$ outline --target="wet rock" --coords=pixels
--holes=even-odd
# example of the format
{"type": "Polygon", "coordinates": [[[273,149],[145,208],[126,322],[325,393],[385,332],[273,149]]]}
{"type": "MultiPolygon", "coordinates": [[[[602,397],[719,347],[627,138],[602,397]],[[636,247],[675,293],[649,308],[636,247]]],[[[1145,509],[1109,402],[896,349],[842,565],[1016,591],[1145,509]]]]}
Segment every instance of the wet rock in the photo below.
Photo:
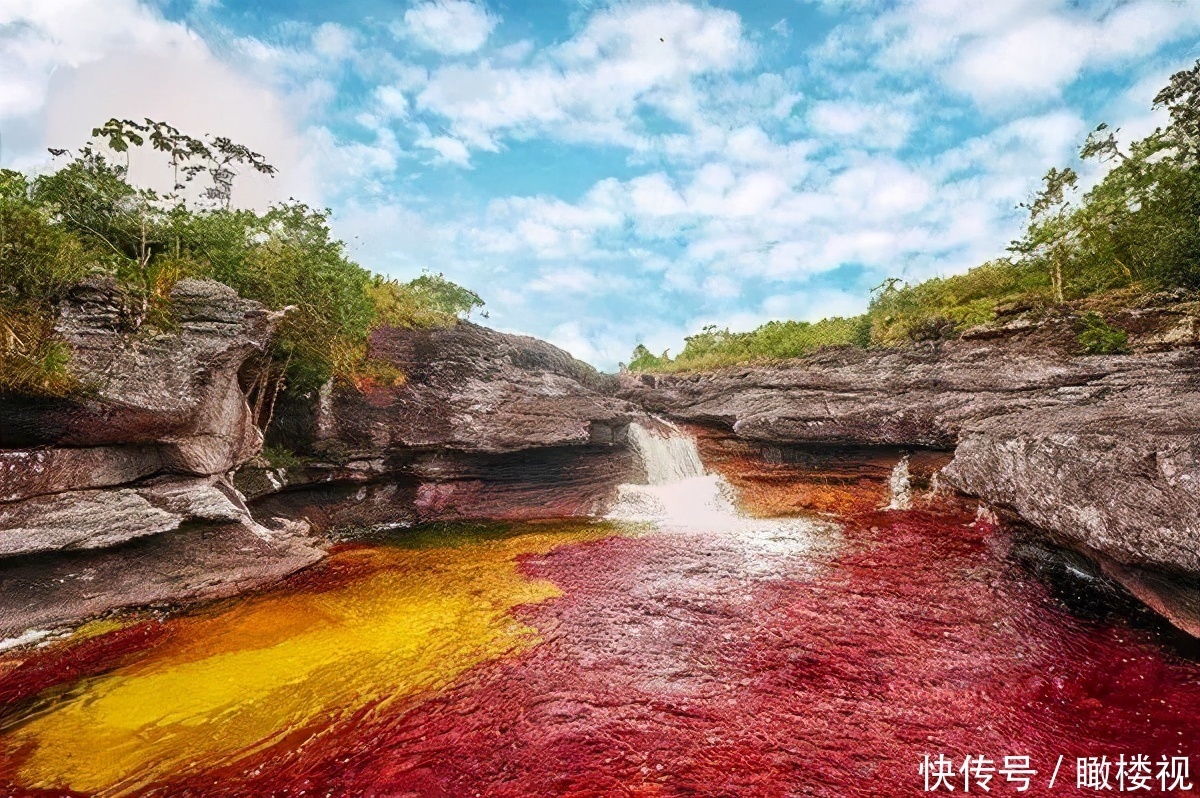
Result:
{"type": "MultiPolygon", "coordinates": [[[[1158,314],[1143,327],[1138,353],[1116,356],[1078,356],[1040,341],[982,337],[889,350],[834,349],[782,366],[730,369],[698,375],[622,375],[620,395],[676,419],[726,427],[739,437],[757,443],[933,447],[954,451],[954,459],[939,473],[939,482],[1007,511],[1066,545],[1110,564],[1113,575],[1139,573],[1127,586],[1137,595],[1147,597],[1155,583],[1198,585],[1200,568],[1200,354],[1194,346],[1158,351],[1162,333],[1193,323],[1183,314],[1171,321],[1158,314]]],[[[1188,600],[1166,597],[1151,606],[1190,606],[1188,600]]]]}
{"type": "Polygon", "coordinates": [[[60,552],[6,559],[0,569],[0,638],[14,637],[30,629],[51,628],[124,607],[190,602],[226,597],[269,584],[317,561],[325,554],[300,527],[281,523],[276,530],[252,529],[241,523],[191,524],[108,548],[60,552]]]}

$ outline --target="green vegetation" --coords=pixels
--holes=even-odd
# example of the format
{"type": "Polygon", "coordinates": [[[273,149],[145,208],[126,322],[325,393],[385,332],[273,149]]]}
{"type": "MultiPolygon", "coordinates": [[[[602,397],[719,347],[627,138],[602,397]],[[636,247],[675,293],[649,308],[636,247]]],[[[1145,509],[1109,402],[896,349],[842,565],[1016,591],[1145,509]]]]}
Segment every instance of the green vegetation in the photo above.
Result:
{"type": "Polygon", "coordinates": [[[635,349],[633,360],[626,368],[633,371],[682,371],[710,369],[732,364],[757,360],[775,360],[802,356],[825,346],[841,344],[868,345],[870,332],[866,317],[824,319],[815,323],[790,321],[784,322],[772,321],[749,333],[735,333],[712,326],[705,328],[702,333],[687,338],[683,352],[672,360],[667,353],[657,357],[641,344],[635,349]]]}
{"type": "Polygon", "coordinates": [[[262,456],[272,468],[292,468],[301,466],[307,461],[286,447],[275,445],[264,445],[262,452],[262,456]]]}
{"type": "Polygon", "coordinates": [[[360,386],[375,383],[398,384],[404,377],[392,366],[367,360],[367,336],[379,324],[413,327],[445,326],[483,304],[481,298],[438,275],[426,274],[405,285],[372,274],[347,258],[344,245],[330,236],[329,213],[292,200],[261,213],[232,208],[233,183],[240,169],[271,176],[275,171],[260,155],[223,137],[195,139],[164,123],[112,120],[92,132],[114,156],[89,145],[77,152],[50,151],[67,162],[55,172],[33,178],[5,169],[0,175],[0,392],[63,396],[81,388],[71,373],[68,348],[53,332],[56,305],[67,289],[92,275],[111,275],[129,295],[136,312],[131,329],[171,327],[169,294],[176,281],[188,277],[216,279],[273,309],[288,308],[260,377],[256,395],[273,397],[285,386],[307,391],[336,376],[360,386]],[[167,161],[174,177],[173,191],[163,194],[135,186],[128,180],[130,151],[147,145],[167,161]]]}
{"type": "Polygon", "coordinates": [[[1098,313],[1088,312],[1079,319],[1076,339],[1083,351],[1089,354],[1115,354],[1128,352],[1128,336],[1126,332],[1108,325],[1098,313]]]}
{"type": "Polygon", "coordinates": [[[1200,290],[1200,60],[1193,68],[1175,74],[1154,99],[1154,107],[1169,111],[1170,124],[1122,150],[1113,131],[1102,123],[1084,142],[1079,158],[1104,164],[1109,168],[1102,180],[1078,198],[1078,176],[1073,168],[1052,169],[1044,176],[1040,190],[1023,207],[1029,215],[1023,236],[1010,246],[1008,256],[980,265],[964,274],[911,284],[891,278],[873,292],[868,311],[860,317],[828,319],[814,323],[773,321],[748,334],[710,328],[687,339],[684,350],[672,360],[665,352],[658,357],[639,344],[627,369],[634,371],[684,371],[800,356],[830,345],[885,346],[953,337],[969,327],[993,322],[999,314],[1049,311],[1061,306],[1087,310],[1079,322],[1077,339],[1082,351],[1096,354],[1126,351],[1128,337],[1089,308],[1126,306],[1147,293],[1171,289],[1200,290]]]}

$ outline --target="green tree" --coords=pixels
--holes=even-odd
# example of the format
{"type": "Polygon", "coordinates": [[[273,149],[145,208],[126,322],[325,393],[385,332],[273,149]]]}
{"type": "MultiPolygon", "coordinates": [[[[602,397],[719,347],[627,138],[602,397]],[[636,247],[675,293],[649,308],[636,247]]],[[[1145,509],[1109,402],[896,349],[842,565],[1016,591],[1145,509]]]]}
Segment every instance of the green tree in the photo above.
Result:
{"type": "Polygon", "coordinates": [[[1027,258],[1032,258],[1044,262],[1048,267],[1056,300],[1061,304],[1064,300],[1064,268],[1070,258],[1077,232],[1071,218],[1069,193],[1077,188],[1078,174],[1071,168],[1060,169],[1052,167],[1043,178],[1041,190],[1035,193],[1029,202],[1020,204],[1029,211],[1029,221],[1024,237],[1012,243],[1010,249],[1027,258]]]}

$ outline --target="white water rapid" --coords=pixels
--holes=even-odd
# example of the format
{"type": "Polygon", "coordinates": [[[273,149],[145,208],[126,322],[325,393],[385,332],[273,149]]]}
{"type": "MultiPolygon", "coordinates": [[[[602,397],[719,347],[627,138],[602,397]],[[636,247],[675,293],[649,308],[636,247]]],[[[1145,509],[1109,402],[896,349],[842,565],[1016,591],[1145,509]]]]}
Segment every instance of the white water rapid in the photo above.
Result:
{"type": "Polygon", "coordinates": [[[889,477],[890,502],[884,509],[891,510],[907,510],[912,508],[912,497],[911,476],[909,468],[909,458],[906,454],[897,464],[889,477]]]}
{"type": "Polygon", "coordinates": [[[703,465],[694,439],[666,421],[659,421],[656,429],[633,423],[628,437],[644,465],[649,485],[620,485],[618,499],[607,517],[616,521],[651,525],[663,532],[701,535],[718,538],[744,552],[749,570],[758,575],[779,572],[783,560],[829,548],[838,537],[837,526],[806,518],[762,519],[746,516],[736,508],[736,491],[722,476],[708,473],[703,465]]]}

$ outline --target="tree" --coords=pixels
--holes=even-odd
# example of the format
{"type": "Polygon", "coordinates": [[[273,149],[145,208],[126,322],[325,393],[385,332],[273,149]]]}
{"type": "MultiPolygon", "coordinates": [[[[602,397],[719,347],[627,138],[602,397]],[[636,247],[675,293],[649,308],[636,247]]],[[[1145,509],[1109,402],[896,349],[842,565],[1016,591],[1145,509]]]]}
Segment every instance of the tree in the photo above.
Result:
{"type": "Polygon", "coordinates": [[[121,120],[112,118],[104,125],[93,129],[92,136],[106,140],[111,150],[126,154],[125,172],[129,164],[128,157],[130,146],[143,146],[148,138],[153,149],[168,154],[174,173],[174,192],[180,192],[199,175],[207,174],[212,184],[203,191],[204,197],[214,202],[217,207],[228,210],[231,206],[233,182],[239,167],[248,167],[253,171],[272,177],[277,171],[262,155],[226,137],[209,137],[205,140],[181,133],[178,128],[146,118],[142,124],[129,119],[121,120]]]}
{"type": "Polygon", "coordinates": [[[1192,68],[1175,73],[1164,88],[1154,97],[1154,107],[1167,109],[1172,119],[1167,132],[1171,142],[1178,150],[1178,158],[1195,163],[1200,153],[1200,59],[1192,68]]]}
{"type": "Polygon", "coordinates": [[[1009,249],[1024,256],[1042,259],[1049,267],[1055,298],[1060,303],[1064,301],[1063,282],[1064,264],[1069,260],[1076,231],[1071,223],[1068,192],[1076,189],[1078,181],[1077,173],[1069,167],[1062,169],[1052,167],[1043,178],[1041,190],[1035,193],[1029,202],[1018,205],[1029,212],[1029,223],[1024,237],[1012,243],[1009,249]]]}

